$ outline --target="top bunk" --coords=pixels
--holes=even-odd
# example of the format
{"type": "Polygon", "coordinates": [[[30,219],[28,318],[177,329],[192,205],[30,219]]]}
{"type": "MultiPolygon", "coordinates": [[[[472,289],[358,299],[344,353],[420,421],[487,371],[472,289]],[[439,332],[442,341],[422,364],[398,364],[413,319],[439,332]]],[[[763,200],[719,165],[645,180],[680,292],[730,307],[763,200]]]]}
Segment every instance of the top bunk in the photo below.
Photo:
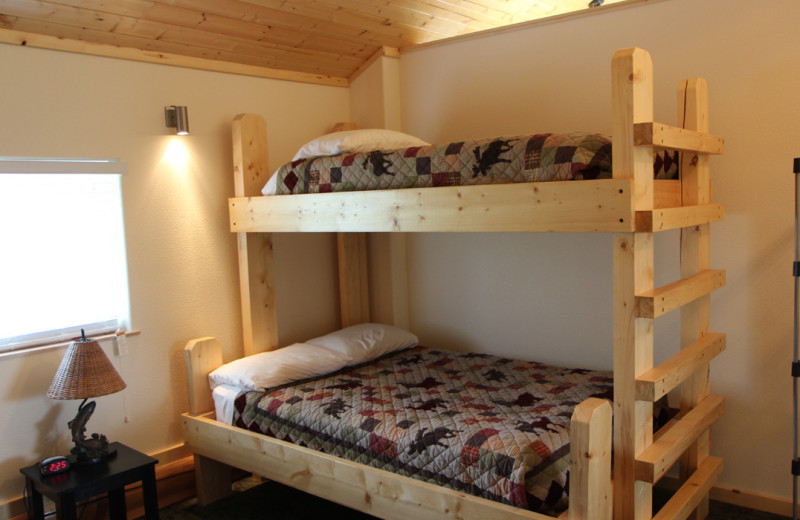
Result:
{"type": "Polygon", "coordinates": [[[653,232],[715,222],[724,218],[723,205],[712,203],[710,193],[698,193],[697,186],[705,183],[689,170],[707,171],[697,164],[705,164],[709,155],[723,153],[724,139],[708,133],[707,120],[689,112],[705,113],[707,109],[707,87],[704,80],[698,78],[681,81],[678,91],[678,115],[681,127],[653,122],[653,69],[650,55],[641,48],[618,50],[612,60],[612,162],[610,178],[600,179],[434,187],[261,196],[262,189],[271,175],[267,158],[267,129],[262,117],[250,114],[237,115],[233,125],[235,196],[229,200],[231,232],[455,232],[507,231],[540,232],[653,232]],[[660,180],[653,177],[654,154],[656,149],[681,152],[681,175],[679,180],[660,180]]]}

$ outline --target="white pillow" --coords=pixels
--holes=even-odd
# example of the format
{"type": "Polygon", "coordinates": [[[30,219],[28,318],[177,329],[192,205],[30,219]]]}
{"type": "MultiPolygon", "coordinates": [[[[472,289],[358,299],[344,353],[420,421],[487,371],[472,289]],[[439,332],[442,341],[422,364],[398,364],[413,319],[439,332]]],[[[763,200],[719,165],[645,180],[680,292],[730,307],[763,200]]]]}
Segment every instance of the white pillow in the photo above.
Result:
{"type": "Polygon", "coordinates": [[[209,374],[209,380],[212,390],[218,385],[226,384],[246,390],[256,390],[273,387],[304,379],[323,375],[340,369],[346,365],[348,360],[344,355],[332,350],[309,344],[297,343],[286,347],[245,357],[223,365],[209,374]]]}
{"type": "Polygon", "coordinates": [[[306,343],[323,347],[348,359],[347,365],[352,365],[372,360],[387,353],[417,345],[419,341],[417,336],[405,330],[389,325],[368,323],[351,326],[324,336],[310,339],[306,343]]]}
{"type": "Polygon", "coordinates": [[[305,159],[324,156],[333,156],[348,153],[354,153],[367,152],[375,150],[393,150],[418,146],[426,146],[430,144],[416,137],[396,131],[381,129],[365,129],[336,132],[324,135],[309,142],[302,146],[292,160],[305,159]]]}

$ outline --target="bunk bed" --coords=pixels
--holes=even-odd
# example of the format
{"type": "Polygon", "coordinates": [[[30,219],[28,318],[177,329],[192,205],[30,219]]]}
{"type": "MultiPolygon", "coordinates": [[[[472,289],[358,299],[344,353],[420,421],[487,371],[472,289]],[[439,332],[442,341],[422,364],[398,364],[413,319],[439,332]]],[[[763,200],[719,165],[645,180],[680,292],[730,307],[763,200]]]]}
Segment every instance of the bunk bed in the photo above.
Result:
{"type": "MultiPolygon", "coordinates": [[[[370,321],[366,265],[366,237],[369,232],[450,231],[604,232],[613,235],[614,320],[613,409],[605,399],[590,398],[575,406],[570,428],[571,455],[569,509],[558,517],[639,520],[652,518],[652,487],[678,462],[682,485],[654,517],[659,520],[706,517],[709,491],[722,470],[722,460],[710,454],[710,427],[724,413],[724,398],[709,392],[709,362],[725,349],[725,335],[710,331],[710,294],[725,284],[725,271],[710,268],[710,224],[724,219],[724,206],[712,202],[708,158],[723,151],[723,139],[709,133],[707,84],[700,78],[681,81],[678,91],[678,127],[653,122],[652,62],[648,52],[636,48],[617,51],[612,60],[613,173],[609,179],[273,196],[259,196],[268,176],[265,123],[259,116],[239,115],[233,125],[235,197],[229,200],[231,230],[237,233],[242,301],[245,356],[278,348],[273,280],[271,232],[338,232],[339,280],[343,327],[370,321]],[[654,287],[654,233],[680,228],[680,279],[660,287],[654,287]],[[678,353],[654,367],[653,325],[657,318],[680,308],[681,344],[678,353]],[[653,149],[680,151],[680,180],[653,180],[653,149]],[[653,403],[675,390],[680,399],[680,414],[654,433],[653,403]]],[[[550,517],[334,457],[216,421],[207,375],[222,364],[221,346],[214,338],[199,338],[186,346],[190,412],[183,415],[185,442],[195,455],[199,501],[206,504],[230,493],[231,467],[244,469],[382,518],[546,519],[550,517]]]]}

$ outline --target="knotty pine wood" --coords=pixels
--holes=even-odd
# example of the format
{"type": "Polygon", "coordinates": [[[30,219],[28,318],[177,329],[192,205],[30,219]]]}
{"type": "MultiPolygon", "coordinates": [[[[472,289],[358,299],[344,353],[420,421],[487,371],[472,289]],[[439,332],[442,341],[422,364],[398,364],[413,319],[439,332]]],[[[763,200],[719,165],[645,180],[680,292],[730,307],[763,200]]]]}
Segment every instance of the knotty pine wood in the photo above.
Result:
{"type": "Polygon", "coordinates": [[[341,324],[343,328],[353,325],[370,322],[368,272],[367,249],[367,235],[363,233],[337,233],[338,254],[341,324]]]}
{"type": "MultiPolygon", "coordinates": [[[[710,127],[708,85],[702,77],[682,81],[677,93],[678,119],[682,127],[693,131],[708,132],[710,127]]],[[[711,181],[708,153],[681,153],[681,175],[682,199],[685,206],[711,203],[711,181]]],[[[680,252],[681,277],[686,278],[707,271],[710,267],[710,224],[682,228],[680,252]]],[[[707,294],[681,308],[681,347],[686,348],[710,331],[711,295],[707,294]]],[[[710,394],[710,365],[707,364],[681,386],[680,404],[681,414],[687,414],[710,394]]],[[[705,431],[680,461],[680,478],[685,481],[690,477],[710,454],[710,431],[705,431]]],[[[708,515],[708,498],[706,497],[688,518],[692,520],[702,520],[708,515]]]]}
{"type": "Polygon", "coordinates": [[[590,397],[575,409],[570,426],[570,440],[577,449],[571,451],[570,500],[568,520],[611,520],[613,514],[611,481],[612,439],[612,408],[608,401],[590,397]]]}
{"type": "Polygon", "coordinates": [[[726,349],[726,335],[718,333],[708,333],[691,345],[683,348],[677,353],[638,378],[636,385],[636,399],[654,402],[664,396],[726,349]]]}
{"type": "Polygon", "coordinates": [[[419,231],[549,231],[572,232],[621,231],[634,230],[635,221],[631,208],[632,179],[605,179],[597,180],[492,185],[402,189],[361,192],[345,192],[283,196],[236,198],[229,201],[231,232],[297,232],[320,231],[352,232],[419,231]]]}
{"type": "MultiPolygon", "coordinates": [[[[278,338],[273,258],[273,247],[271,233],[247,233],[239,232],[237,236],[241,301],[243,320],[243,338],[244,354],[248,355],[278,348],[278,338]]],[[[259,195],[270,174],[267,151],[266,125],[262,117],[242,114],[235,118],[232,125],[234,173],[234,192],[237,197],[246,197],[259,195]]]]}
{"type": "Polygon", "coordinates": [[[651,211],[637,211],[635,218],[637,232],[655,232],[688,227],[720,221],[724,219],[724,206],[720,204],[704,204],[704,205],[663,208],[658,208],[651,211]]]}
{"type": "Polygon", "coordinates": [[[690,446],[695,440],[723,415],[725,408],[725,399],[721,396],[709,394],[701,402],[685,415],[674,421],[660,431],[658,439],[645,449],[636,459],[636,476],[638,480],[650,483],[654,483],[658,481],[690,446]]]}
{"type": "MultiPolygon", "coordinates": [[[[652,233],[619,233],[614,236],[613,262],[614,286],[614,519],[619,520],[642,520],[652,518],[652,485],[637,480],[635,471],[636,457],[652,443],[653,406],[651,402],[635,400],[636,378],[653,368],[653,320],[639,317],[635,313],[636,295],[653,289],[654,247],[652,233]]],[[[625,49],[616,52],[612,60],[612,119],[613,179],[633,178],[634,188],[631,211],[647,211],[654,209],[653,154],[652,147],[635,145],[634,124],[653,120],[653,66],[650,54],[640,49],[625,49]]]]}
{"type": "Polygon", "coordinates": [[[687,518],[706,500],[714,483],[722,472],[723,462],[721,458],[708,456],[702,463],[697,470],[688,480],[686,485],[681,487],[678,491],[660,510],[653,520],[670,520],[687,518]]]}
{"type": "Polygon", "coordinates": [[[726,271],[717,269],[708,269],[696,274],[651,290],[636,295],[636,313],[639,318],[657,318],[679,308],[683,307],[699,299],[724,286],[726,282],[726,271]]]}
{"type": "MultiPolygon", "coordinates": [[[[139,0],[4,0],[0,9],[0,30],[29,34],[28,39],[44,46],[94,54],[99,48],[87,44],[102,44],[109,47],[102,52],[120,51],[118,57],[149,60],[157,56],[169,56],[169,63],[214,70],[247,70],[257,76],[316,82],[347,82],[366,61],[383,47],[404,48],[573,12],[587,12],[586,0],[564,0],[557,3],[485,0],[401,0],[379,3],[368,0],[331,0],[324,2],[308,0],[139,0]],[[257,72],[246,67],[266,69],[257,72]],[[33,35],[53,37],[47,40],[33,35]]],[[[655,0],[606,0],[605,5],[592,11],[602,11],[621,5],[642,3],[655,0]]],[[[0,40],[7,41],[15,39],[7,33],[0,40]]]]}
{"type": "Polygon", "coordinates": [[[212,337],[203,337],[191,341],[184,347],[184,359],[187,370],[187,382],[190,413],[195,414],[204,413],[214,409],[214,403],[208,387],[208,376],[213,370],[222,365],[222,351],[218,341],[212,337]]]}
{"type": "Polygon", "coordinates": [[[714,154],[722,154],[724,150],[724,138],[706,133],[672,126],[659,123],[647,122],[634,124],[634,137],[636,145],[651,145],[661,149],[714,154]]]}

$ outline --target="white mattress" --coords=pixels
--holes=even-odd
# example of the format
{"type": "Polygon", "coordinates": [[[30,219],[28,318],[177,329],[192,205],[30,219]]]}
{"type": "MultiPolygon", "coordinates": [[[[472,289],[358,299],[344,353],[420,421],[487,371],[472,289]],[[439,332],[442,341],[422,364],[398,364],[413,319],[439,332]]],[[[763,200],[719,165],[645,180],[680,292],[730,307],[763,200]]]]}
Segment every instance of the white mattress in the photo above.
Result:
{"type": "Polygon", "coordinates": [[[227,385],[220,385],[213,388],[212,395],[215,405],[216,419],[228,425],[232,425],[232,420],[234,409],[234,401],[241,391],[239,388],[227,385]]]}

